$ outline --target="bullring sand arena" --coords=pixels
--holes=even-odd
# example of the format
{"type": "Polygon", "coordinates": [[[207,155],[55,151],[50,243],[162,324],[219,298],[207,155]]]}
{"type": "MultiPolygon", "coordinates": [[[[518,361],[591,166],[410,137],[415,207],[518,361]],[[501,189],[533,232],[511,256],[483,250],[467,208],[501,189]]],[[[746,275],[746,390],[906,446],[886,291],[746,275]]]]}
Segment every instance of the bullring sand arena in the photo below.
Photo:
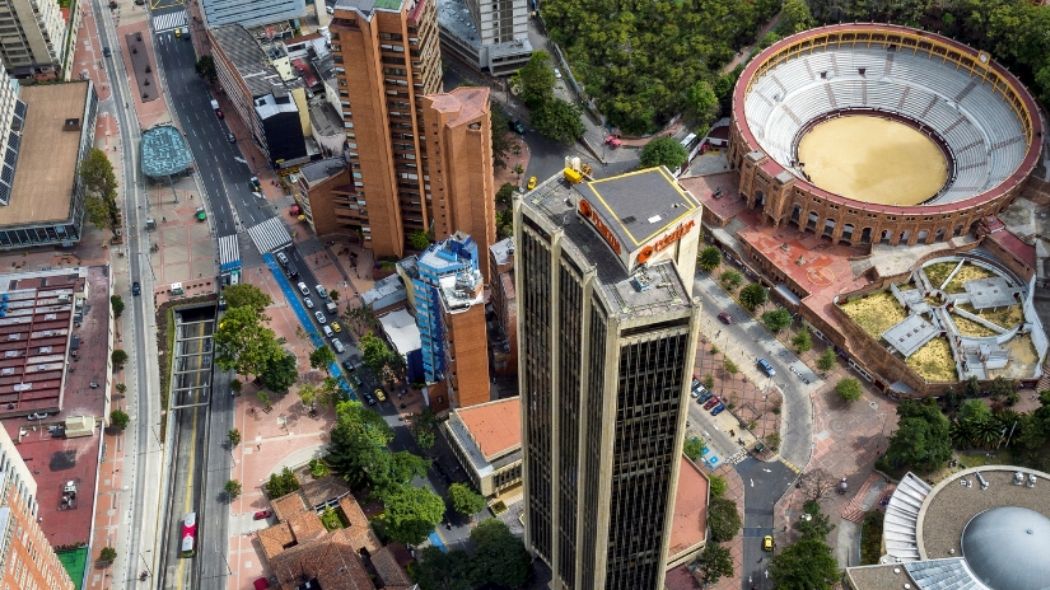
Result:
{"type": "Polygon", "coordinates": [[[948,177],[948,162],[937,143],[911,125],[894,119],[875,115],[859,114],[840,116],[819,122],[805,133],[798,145],[798,158],[806,175],[818,187],[862,202],[907,206],[916,205],[934,196],[943,188],[948,177]]]}

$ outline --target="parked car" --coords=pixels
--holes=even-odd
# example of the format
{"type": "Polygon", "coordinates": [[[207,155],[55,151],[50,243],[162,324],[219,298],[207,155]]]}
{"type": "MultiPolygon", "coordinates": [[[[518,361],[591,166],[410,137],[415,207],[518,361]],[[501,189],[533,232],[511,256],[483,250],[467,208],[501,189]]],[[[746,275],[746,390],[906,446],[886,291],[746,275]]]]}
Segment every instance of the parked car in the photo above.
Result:
{"type": "Polygon", "coordinates": [[[562,75],[559,68],[554,68],[553,71],[556,79],[561,79],[562,75]]]}
{"type": "Polygon", "coordinates": [[[772,535],[764,535],[762,543],[762,550],[768,552],[773,551],[774,547],[774,539],[772,535]]]}
{"type": "Polygon", "coordinates": [[[370,393],[366,391],[362,391],[361,396],[363,400],[367,405],[372,406],[376,405],[377,401],[374,396],[370,393]]]}
{"type": "Polygon", "coordinates": [[[288,264],[289,260],[287,256],[283,251],[278,251],[275,256],[279,263],[283,266],[288,264]]]}
{"type": "Polygon", "coordinates": [[[336,321],[332,321],[330,324],[332,331],[338,334],[342,331],[341,325],[336,321]]]}
{"type": "Polygon", "coordinates": [[[775,376],[776,372],[774,367],[765,358],[761,358],[757,360],[757,366],[769,377],[775,376]]]}
{"type": "Polygon", "coordinates": [[[511,130],[520,135],[524,135],[526,131],[524,124],[519,120],[515,119],[508,122],[508,125],[511,130]]]}
{"type": "Polygon", "coordinates": [[[622,143],[621,139],[615,135],[610,134],[604,140],[605,144],[615,149],[621,147],[622,143]]]}
{"type": "Polygon", "coordinates": [[[713,396],[704,404],[703,408],[706,410],[709,410],[720,403],[722,403],[718,396],[713,396]]]}
{"type": "Polygon", "coordinates": [[[719,320],[723,323],[730,326],[733,322],[733,317],[726,311],[722,311],[717,316],[719,320]]]}
{"type": "Polygon", "coordinates": [[[112,56],[112,52],[110,48],[108,47],[103,47],[103,55],[108,58],[112,56]]]}
{"type": "Polygon", "coordinates": [[[139,296],[141,293],[141,286],[139,281],[134,281],[132,285],[131,291],[133,296],[139,296]]]}
{"type": "Polygon", "coordinates": [[[310,294],[309,288],[307,287],[305,283],[301,281],[297,283],[297,287],[301,294],[305,297],[309,296],[310,294]]]}
{"type": "Polygon", "coordinates": [[[332,339],[332,345],[337,353],[341,354],[345,351],[345,347],[342,342],[338,339],[332,339]]]}
{"type": "Polygon", "coordinates": [[[293,279],[298,278],[299,272],[295,264],[290,262],[285,269],[285,273],[287,277],[293,279]]]}
{"type": "Polygon", "coordinates": [[[323,325],[327,323],[327,319],[324,313],[320,311],[315,311],[314,316],[319,323],[323,325]]]}
{"type": "Polygon", "coordinates": [[[218,310],[223,311],[227,309],[227,302],[224,296],[220,294],[218,300],[218,310]]]}
{"type": "Polygon", "coordinates": [[[322,284],[315,285],[315,290],[319,297],[323,300],[327,300],[329,295],[327,291],[322,284]]]}
{"type": "Polygon", "coordinates": [[[334,336],[334,332],[333,331],[328,325],[324,325],[323,327],[322,325],[322,331],[326,337],[332,338],[334,336]]]}
{"type": "Polygon", "coordinates": [[[308,309],[312,309],[316,306],[315,305],[313,301],[310,297],[304,297],[303,302],[304,300],[304,304],[308,309]]]}
{"type": "Polygon", "coordinates": [[[224,114],[222,110],[220,109],[216,109],[215,112],[217,118],[221,120],[224,119],[224,114]]]}
{"type": "Polygon", "coordinates": [[[719,403],[710,410],[712,416],[716,416],[725,410],[726,406],[722,403],[719,403]]]}
{"type": "Polygon", "coordinates": [[[705,403],[713,397],[714,397],[714,393],[711,391],[706,391],[697,398],[697,403],[701,404],[705,403]]]}
{"type": "Polygon", "coordinates": [[[237,140],[235,135],[231,132],[227,132],[227,139],[229,143],[236,143],[237,140]]]}
{"type": "Polygon", "coordinates": [[[381,402],[386,401],[386,395],[384,391],[380,388],[376,388],[374,392],[375,397],[381,402]]]}
{"type": "Polygon", "coordinates": [[[260,510],[255,512],[253,516],[253,520],[261,520],[269,518],[273,514],[272,510],[267,509],[265,510],[260,510]]]}
{"type": "Polygon", "coordinates": [[[691,398],[695,399],[699,397],[701,393],[699,389],[695,388],[691,390],[690,395],[691,398]]]}

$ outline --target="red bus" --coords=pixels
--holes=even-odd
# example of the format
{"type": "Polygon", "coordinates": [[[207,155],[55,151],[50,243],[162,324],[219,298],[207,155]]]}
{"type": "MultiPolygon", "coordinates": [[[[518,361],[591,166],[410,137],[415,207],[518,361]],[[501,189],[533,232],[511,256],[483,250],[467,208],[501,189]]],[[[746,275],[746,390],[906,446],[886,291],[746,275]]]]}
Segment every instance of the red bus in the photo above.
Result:
{"type": "Polygon", "coordinates": [[[181,536],[180,555],[183,557],[193,557],[195,553],[197,527],[195,511],[186,515],[183,520],[183,524],[181,530],[181,536]]]}

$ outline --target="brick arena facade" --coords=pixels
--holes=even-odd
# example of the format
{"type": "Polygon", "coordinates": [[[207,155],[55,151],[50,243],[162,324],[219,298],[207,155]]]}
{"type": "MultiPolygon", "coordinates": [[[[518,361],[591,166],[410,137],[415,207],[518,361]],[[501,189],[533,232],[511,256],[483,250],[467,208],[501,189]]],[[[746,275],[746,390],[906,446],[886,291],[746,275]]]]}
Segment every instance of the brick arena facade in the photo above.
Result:
{"type": "MultiPolygon", "coordinates": [[[[841,24],[809,30],[780,40],[750,61],[734,89],[729,154],[731,165],[740,172],[739,191],[749,207],[760,210],[765,221],[776,226],[790,224],[846,245],[934,243],[969,233],[982,218],[1001,212],[1019,191],[1039,162],[1042,126],[1039,111],[1027,88],[988,55],[942,36],[906,27],[883,24],[841,24]],[[1001,175],[994,177],[988,172],[990,186],[974,187],[971,195],[964,186],[945,186],[957,195],[954,199],[934,198],[922,205],[906,206],[869,203],[823,190],[789,167],[796,162],[772,155],[760,142],[759,121],[749,121],[745,105],[754,86],[765,74],[772,78],[771,97],[759,96],[772,109],[781,108],[800,129],[790,141],[794,144],[817,121],[842,112],[869,112],[869,89],[889,78],[894,56],[899,60],[928,59],[944,71],[953,66],[945,82],[933,78],[918,83],[915,95],[932,96],[927,107],[916,110],[924,116],[936,106],[959,118],[955,122],[941,126],[942,134],[935,123],[889,109],[873,109],[916,126],[940,145],[954,166],[954,156],[975,146],[962,144],[953,155],[950,141],[946,139],[963,120],[978,131],[996,128],[996,122],[979,120],[985,109],[980,101],[1001,101],[1000,110],[1015,116],[1019,134],[1004,141],[993,141],[983,132],[986,144],[978,146],[982,161],[963,167],[986,166],[990,171],[1000,149],[1010,149],[1016,157],[1007,158],[1001,175]],[[858,88],[856,104],[809,117],[798,116],[776,101],[791,94],[772,69],[793,60],[804,60],[808,87],[825,89],[834,108],[833,84],[851,81],[858,88]],[[865,68],[849,68],[851,51],[865,51],[869,57],[881,47],[887,52],[885,78],[865,77],[865,68]],[[819,52],[832,53],[827,72],[810,66],[806,58],[819,52]],[[977,85],[981,91],[970,95],[977,85]]],[[[894,94],[892,103],[904,111],[905,97],[894,94]]]]}

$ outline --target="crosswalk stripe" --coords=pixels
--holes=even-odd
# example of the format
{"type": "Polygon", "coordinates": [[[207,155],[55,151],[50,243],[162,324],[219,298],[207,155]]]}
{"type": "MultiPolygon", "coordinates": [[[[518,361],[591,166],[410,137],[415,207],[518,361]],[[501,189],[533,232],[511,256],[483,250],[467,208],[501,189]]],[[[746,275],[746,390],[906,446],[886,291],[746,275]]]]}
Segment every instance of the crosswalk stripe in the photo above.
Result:
{"type": "Polygon", "coordinates": [[[152,21],[155,34],[159,34],[165,32],[187,25],[187,15],[184,9],[175,12],[171,12],[153,16],[152,21]]]}

